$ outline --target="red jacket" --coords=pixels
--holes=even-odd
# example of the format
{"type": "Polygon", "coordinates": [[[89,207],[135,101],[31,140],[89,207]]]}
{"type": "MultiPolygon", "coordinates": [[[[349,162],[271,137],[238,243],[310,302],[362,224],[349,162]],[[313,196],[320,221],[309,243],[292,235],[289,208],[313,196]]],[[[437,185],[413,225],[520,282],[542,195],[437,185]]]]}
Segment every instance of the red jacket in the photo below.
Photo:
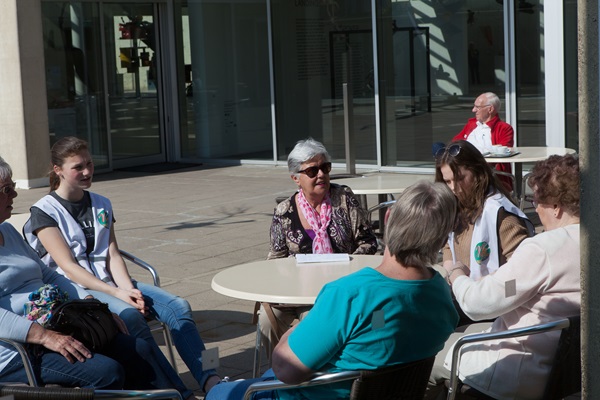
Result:
{"type": "MultiPolygon", "coordinates": [[[[501,145],[509,147],[514,147],[514,130],[508,123],[501,121],[497,114],[494,118],[487,122],[487,124],[491,130],[491,137],[492,145],[501,145]]],[[[476,127],[477,120],[475,118],[471,118],[464,127],[461,132],[454,137],[451,141],[466,140],[469,135],[476,127]]]]}
{"type": "MultiPolygon", "coordinates": [[[[496,115],[496,116],[486,123],[491,128],[491,139],[492,145],[501,145],[509,147],[514,147],[514,130],[508,123],[504,122],[496,115]]],[[[469,135],[477,126],[477,122],[476,118],[470,118],[460,133],[455,136],[451,141],[466,140],[469,135]]],[[[511,173],[511,165],[507,163],[496,163],[495,170],[511,173]]],[[[500,177],[502,181],[508,183],[509,189],[512,189],[512,183],[504,177],[500,177]]]]}

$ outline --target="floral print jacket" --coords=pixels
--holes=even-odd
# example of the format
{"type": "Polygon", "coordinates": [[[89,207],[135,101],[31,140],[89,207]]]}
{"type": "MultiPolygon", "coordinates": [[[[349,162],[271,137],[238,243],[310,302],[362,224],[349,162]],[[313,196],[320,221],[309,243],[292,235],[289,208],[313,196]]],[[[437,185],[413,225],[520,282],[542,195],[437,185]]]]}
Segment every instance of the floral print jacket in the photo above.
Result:
{"type": "MultiPolygon", "coordinates": [[[[328,232],[334,253],[365,254],[374,254],[377,250],[377,240],[368,223],[366,211],[360,206],[359,202],[349,187],[330,184],[330,194],[332,209],[331,221],[328,228],[328,232]]],[[[270,259],[287,257],[299,253],[312,253],[312,240],[302,226],[295,201],[296,193],[289,198],[279,203],[275,210],[270,231],[270,250],[267,258],[270,259]]]]}

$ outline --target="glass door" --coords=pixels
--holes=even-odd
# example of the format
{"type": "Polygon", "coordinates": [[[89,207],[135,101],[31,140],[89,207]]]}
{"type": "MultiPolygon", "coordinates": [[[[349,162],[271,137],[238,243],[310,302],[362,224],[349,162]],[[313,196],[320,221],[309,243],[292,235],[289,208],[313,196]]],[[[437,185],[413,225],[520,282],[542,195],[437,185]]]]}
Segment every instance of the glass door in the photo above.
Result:
{"type": "Polygon", "coordinates": [[[49,135],[51,145],[65,136],[76,136],[88,142],[97,170],[109,169],[109,139],[107,135],[103,70],[101,22],[98,4],[77,2],[54,1],[41,3],[42,9],[44,52],[46,75],[46,91],[48,107],[49,135]]]}
{"type": "Polygon", "coordinates": [[[161,92],[160,65],[159,58],[160,54],[157,30],[157,9],[153,3],[112,3],[103,5],[106,67],[107,95],[113,168],[165,161],[164,138],[161,126],[161,105],[159,100],[161,92]]]}

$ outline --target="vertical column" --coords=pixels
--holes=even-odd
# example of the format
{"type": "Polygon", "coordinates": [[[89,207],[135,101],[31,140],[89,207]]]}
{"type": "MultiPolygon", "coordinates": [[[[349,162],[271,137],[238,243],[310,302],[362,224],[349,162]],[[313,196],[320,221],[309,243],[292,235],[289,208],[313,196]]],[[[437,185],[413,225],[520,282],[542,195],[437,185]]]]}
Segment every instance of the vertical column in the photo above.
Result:
{"type": "Polygon", "coordinates": [[[579,122],[581,181],[581,263],[582,307],[581,343],[582,363],[582,395],[584,399],[600,399],[600,381],[596,378],[600,370],[600,312],[600,255],[597,249],[600,238],[600,210],[597,205],[600,197],[600,183],[599,96],[599,54],[598,47],[599,41],[598,0],[579,0],[577,5],[578,9],[578,42],[579,54],[578,65],[579,81],[578,85],[579,95],[579,122]]]}
{"type": "Polygon", "coordinates": [[[49,142],[43,44],[41,5],[41,0],[1,0],[0,5],[0,37],[2,37],[2,50],[0,54],[0,137],[0,154],[13,168],[13,178],[21,188],[26,188],[47,185],[46,175],[49,163],[49,142]]]}

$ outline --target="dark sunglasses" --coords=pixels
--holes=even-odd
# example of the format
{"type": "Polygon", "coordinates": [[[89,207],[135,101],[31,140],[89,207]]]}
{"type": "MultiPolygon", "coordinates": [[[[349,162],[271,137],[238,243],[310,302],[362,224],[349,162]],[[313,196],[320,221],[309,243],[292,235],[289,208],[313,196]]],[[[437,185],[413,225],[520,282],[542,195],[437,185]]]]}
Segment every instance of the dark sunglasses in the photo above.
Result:
{"type": "Polygon", "coordinates": [[[0,193],[3,194],[7,195],[8,194],[15,190],[16,186],[16,184],[15,182],[11,182],[11,183],[4,186],[0,187],[0,193]]]}
{"type": "Polygon", "coordinates": [[[461,149],[460,145],[456,144],[454,144],[447,147],[440,148],[435,154],[435,158],[438,159],[440,158],[446,153],[453,157],[457,156],[460,153],[461,149]]]}
{"type": "Polygon", "coordinates": [[[312,166],[307,168],[303,170],[298,171],[298,173],[302,173],[306,174],[309,178],[313,178],[317,176],[318,175],[318,171],[321,170],[324,174],[328,174],[331,170],[332,165],[331,162],[327,162],[317,166],[312,166]]]}

